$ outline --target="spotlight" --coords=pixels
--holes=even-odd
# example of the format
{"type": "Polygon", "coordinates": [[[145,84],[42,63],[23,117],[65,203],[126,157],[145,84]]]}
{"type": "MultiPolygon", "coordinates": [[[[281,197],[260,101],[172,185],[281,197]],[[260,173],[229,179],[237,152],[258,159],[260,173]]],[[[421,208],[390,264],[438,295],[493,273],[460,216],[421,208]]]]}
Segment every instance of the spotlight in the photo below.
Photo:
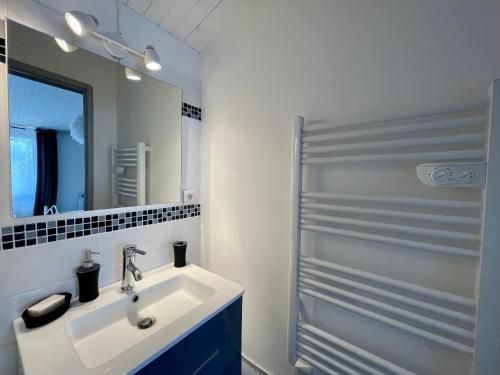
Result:
{"type": "Polygon", "coordinates": [[[142,78],[140,74],[136,71],[130,68],[126,67],[125,68],[125,75],[127,79],[134,81],[141,81],[142,78]]]}
{"type": "Polygon", "coordinates": [[[78,47],[72,44],[61,38],[56,37],[54,38],[59,47],[65,52],[67,53],[71,53],[79,49],[78,48],[78,47]]]}
{"type": "Polygon", "coordinates": [[[65,18],[67,23],[71,29],[77,36],[83,37],[89,35],[97,29],[98,25],[98,21],[96,17],[80,11],[69,11],[65,13],[65,18]]]}
{"type": "Polygon", "coordinates": [[[160,58],[153,46],[149,45],[148,45],[145,50],[144,55],[144,61],[146,68],[152,71],[157,71],[161,69],[162,68],[160,58]]]}

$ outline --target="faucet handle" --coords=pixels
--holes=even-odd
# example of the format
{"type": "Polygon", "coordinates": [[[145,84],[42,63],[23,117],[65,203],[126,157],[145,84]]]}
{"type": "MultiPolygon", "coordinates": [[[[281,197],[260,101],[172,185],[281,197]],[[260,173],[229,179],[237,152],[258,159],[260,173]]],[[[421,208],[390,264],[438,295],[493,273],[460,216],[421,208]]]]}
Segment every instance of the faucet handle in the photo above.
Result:
{"type": "Polygon", "coordinates": [[[146,251],[141,250],[136,248],[135,251],[135,253],[137,253],[141,255],[146,255],[146,251]]]}
{"type": "Polygon", "coordinates": [[[137,253],[145,256],[146,252],[137,248],[136,245],[127,245],[123,247],[123,251],[124,255],[129,256],[131,256],[137,254],[137,253]]]}

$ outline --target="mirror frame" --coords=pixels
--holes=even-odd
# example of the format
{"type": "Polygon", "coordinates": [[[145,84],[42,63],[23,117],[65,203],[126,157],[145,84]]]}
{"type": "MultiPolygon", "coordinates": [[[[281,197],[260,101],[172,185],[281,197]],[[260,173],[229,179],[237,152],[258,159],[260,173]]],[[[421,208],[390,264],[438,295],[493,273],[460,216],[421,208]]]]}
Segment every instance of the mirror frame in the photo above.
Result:
{"type": "MultiPolygon", "coordinates": [[[[185,188],[183,179],[185,162],[183,154],[185,146],[183,140],[183,117],[181,114],[180,131],[180,146],[179,191],[178,200],[170,202],[161,203],[138,206],[131,206],[116,208],[108,208],[92,210],[74,211],[48,215],[29,216],[17,218],[13,216],[12,193],[12,181],[10,163],[10,142],[7,142],[7,147],[3,153],[7,160],[9,167],[7,173],[8,193],[9,199],[8,203],[9,219],[5,213],[0,213],[0,228],[7,225],[20,225],[28,223],[34,223],[92,216],[97,216],[144,210],[149,210],[175,206],[183,205],[183,192],[185,188]]],[[[5,86],[4,90],[6,111],[5,120],[6,133],[8,137],[10,132],[9,125],[9,102],[8,87],[9,57],[9,49],[8,24],[12,22],[23,26],[52,38],[56,37],[55,36],[9,17],[7,13],[3,20],[3,24],[5,38],[5,70],[4,72],[5,86]]],[[[131,67],[132,69],[137,70],[144,75],[180,90],[181,98],[179,111],[182,111],[182,106],[184,102],[184,94],[183,89],[152,75],[144,69],[137,69],[137,67],[131,67]]],[[[123,67],[130,67],[108,56],[99,54],[75,41],[72,40],[72,44],[85,51],[115,63],[123,67]]],[[[54,73],[39,69],[41,71],[55,77],[62,77],[64,82],[72,82],[77,85],[84,85],[91,86],[81,82],[54,73]]],[[[93,109],[89,108],[89,103],[84,103],[85,109],[89,116],[93,116],[93,109]]],[[[89,157],[85,156],[86,162],[93,162],[93,152],[89,152],[89,157]]],[[[39,68],[16,61],[15,64],[20,64],[30,67],[34,72],[39,68]]],[[[85,141],[87,141],[87,136],[93,136],[93,129],[89,129],[86,133],[85,141]]],[[[86,194],[85,205],[86,205],[91,194],[86,194]]],[[[88,170],[86,167],[86,175],[85,177],[87,189],[87,178],[88,170]]],[[[93,98],[91,89],[89,98],[93,98]]],[[[93,180],[91,176],[88,181],[93,180]]],[[[93,150],[93,144],[90,148],[93,150]]]]}

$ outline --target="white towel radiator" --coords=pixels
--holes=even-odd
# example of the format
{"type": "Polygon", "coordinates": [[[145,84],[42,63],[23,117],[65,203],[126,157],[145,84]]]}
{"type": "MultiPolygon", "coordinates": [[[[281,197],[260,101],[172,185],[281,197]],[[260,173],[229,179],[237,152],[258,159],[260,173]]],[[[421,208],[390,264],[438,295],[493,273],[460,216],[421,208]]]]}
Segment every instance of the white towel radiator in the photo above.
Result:
{"type": "Polygon", "coordinates": [[[113,207],[119,207],[135,205],[146,205],[147,163],[147,153],[152,149],[147,144],[140,142],[134,147],[112,147],[112,177],[113,207]]]}
{"type": "Polygon", "coordinates": [[[337,126],[322,123],[306,124],[303,117],[294,118],[292,180],[289,345],[289,362],[304,373],[349,374],[476,374],[498,373],[491,360],[499,346],[498,318],[500,309],[495,290],[500,281],[500,198],[500,82],[496,80],[491,88],[489,109],[460,112],[383,122],[337,126]],[[486,188],[429,187],[416,179],[415,167],[422,162],[472,162],[487,162],[486,188]]]}

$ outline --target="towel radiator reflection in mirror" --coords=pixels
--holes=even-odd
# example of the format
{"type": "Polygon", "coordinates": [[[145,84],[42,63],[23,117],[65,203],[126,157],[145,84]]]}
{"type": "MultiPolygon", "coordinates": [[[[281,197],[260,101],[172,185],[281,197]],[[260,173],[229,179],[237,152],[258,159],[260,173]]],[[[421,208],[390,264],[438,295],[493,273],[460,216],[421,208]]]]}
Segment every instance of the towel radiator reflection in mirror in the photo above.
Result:
{"type": "Polygon", "coordinates": [[[147,152],[151,151],[151,147],[141,141],[134,147],[112,147],[111,151],[112,163],[112,185],[113,207],[135,206],[146,205],[147,165],[147,152]]]}

